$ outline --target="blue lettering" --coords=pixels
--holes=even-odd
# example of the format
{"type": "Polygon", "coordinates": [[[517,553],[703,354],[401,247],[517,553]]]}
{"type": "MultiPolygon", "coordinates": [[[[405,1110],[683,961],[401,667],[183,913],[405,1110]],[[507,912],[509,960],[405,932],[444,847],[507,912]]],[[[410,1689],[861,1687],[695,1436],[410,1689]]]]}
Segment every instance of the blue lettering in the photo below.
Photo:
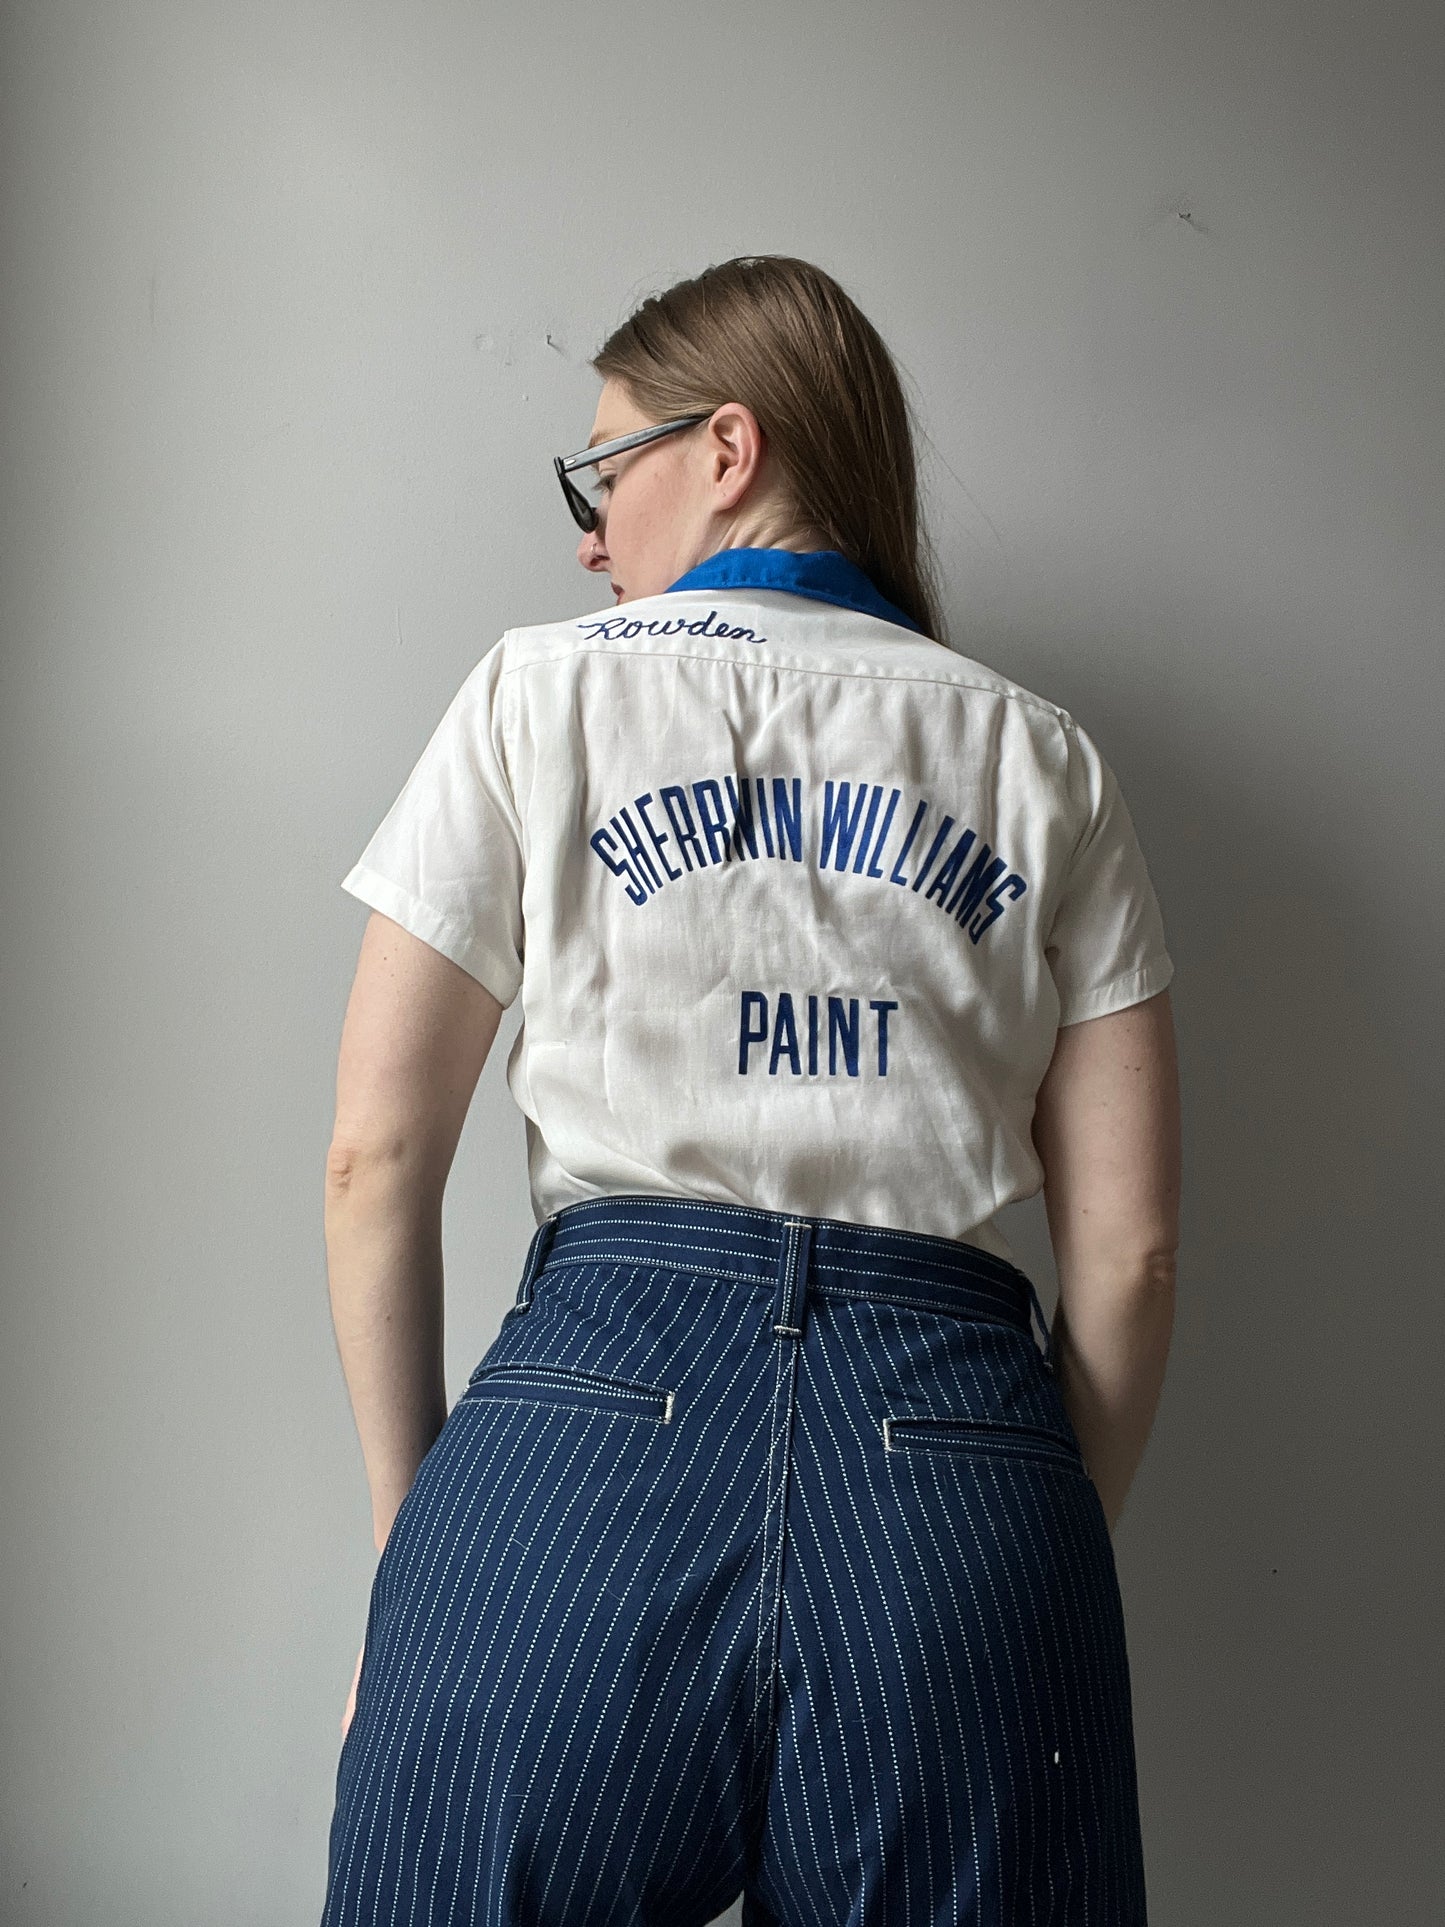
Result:
{"type": "Polygon", "coordinates": [[[654,890],[661,887],[661,881],[637,830],[624,806],[618,815],[614,815],[610,821],[624,847],[636,866],[643,880],[654,890]]]}
{"type": "Polygon", "coordinates": [[[889,827],[901,793],[896,787],[891,794],[887,810],[876,840],[865,874],[874,877],[882,877],[883,871],[876,861],[877,854],[886,841],[889,827]]]}
{"type": "Polygon", "coordinates": [[[632,886],[625,893],[636,903],[646,903],[649,894],[638,882],[629,864],[618,861],[609,853],[609,849],[615,849],[615,842],[605,828],[598,828],[589,839],[590,844],[603,862],[614,874],[625,879],[631,879],[632,886]]]}
{"type": "Polygon", "coordinates": [[[769,857],[776,855],[772,827],[767,806],[766,788],[764,779],[756,778],[758,816],[762,830],[766,851],[769,857]]]}
{"type": "Polygon", "coordinates": [[[900,868],[911,847],[928,806],[926,801],[920,801],[915,810],[914,816],[896,864],[889,874],[889,880],[899,885],[906,885],[908,881],[906,875],[900,873],[900,868]]]}
{"type": "Polygon", "coordinates": [[[878,1066],[880,1075],[887,1075],[887,1012],[899,1007],[896,1001],[878,1000],[870,1000],[870,1007],[878,1012],[878,1066]]]}
{"type": "Polygon", "coordinates": [[[1012,899],[1023,895],[1028,886],[1024,880],[1015,873],[1011,873],[988,894],[987,900],[990,906],[990,914],[972,927],[969,934],[976,944],[985,929],[1001,915],[1003,906],[998,902],[999,893],[1006,891],[1012,899]]]}
{"type": "Polygon", "coordinates": [[[718,611],[714,609],[704,618],[689,622],[682,618],[641,620],[615,616],[577,622],[576,629],[593,641],[610,642],[629,640],[641,633],[662,637],[683,633],[741,639],[762,643],[768,639],[744,627],[713,626],[718,611]]]}
{"type": "Polygon", "coordinates": [[[751,1044],[762,1042],[768,1036],[767,1001],[766,995],[758,991],[743,991],[742,998],[738,1073],[746,1075],[748,1071],[748,1054],[751,1044]],[[760,1022],[756,1030],[750,1028],[748,1018],[750,1006],[755,1006],[760,1014],[760,1022]]]}
{"type": "Polygon", "coordinates": [[[775,1074],[780,1055],[787,1053],[794,1074],[800,1074],[800,1067],[792,998],[788,992],[780,992],[777,999],[777,1011],[772,1050],[769,1065],[770,1074],[775,1074]]]}
{"type": "Polygon", "coordinates": [[[652,792],[647,792],[635,799],[636,808],[656,848],[667,876],[672,880],[678,879],[684,873],[672,867],[663,851],[662,846],[668,839],[665,833],[660,833],[651,823],[647,815],[645,805],[652,797],[652,792]]]}
{"type": "Polygon", "coordinates": [[[925,894],[927,899],[946,897],[969,849],[975,841],[975,831],[968,829],[962,833],[925,894]]]}
{"type": "Polygon", "coordinates": [[[868,810],[859,840],[858,851],[853,864],[853,874],[860,874],[866,856],[882,792],[878,786],[870,786],[868,810]]]}
{"type": "Polygon", "coordinates": [[[721,789],[714,778],[696,780],[691,787],[713,863],[725,861],[729,853],[729,844],[721,789]],[[709,799],[712,805],[711,813],[707,806],[709,799]],[[722,855],[718,854],[720,840],[722,855]]]}
{"type": "Polygon", "coordinates": [[[859,1000],[855,998],[848,999],[848,1014],[845,1020],[843,999],[829,995],[829,1073],[837,1074],[836,1046],[840,1038],[843,1044],[848,1076],[856,1077],[858,1073],[859,1000]]]}
{"type": "Polygon", "coordinates": [[[913,890],[917,891],[927,875],[937,853],[954,821],[951,815],[945,815],[943,822],[936,833],[923,865],[911,886],[913,890]]]}
{"type": "Polygon", "coordinates": [[[981,847],[978,857],[960,882],[957,890],[944,908],[953,913],[955,903],[959,901],[960,905],[954,919],[961,924],[969,918],[980,901],[1007,866],[1002,858],[993,857],[989,846],[985,843],[981,847]]]}
{"type": "MultiPolygon", "coordinates": [[[[786,854],[782,844],[785,832],[793,861],[802,862],[802,844],[801,821],[802,816],[801,779],[796,776],[792,779],[792,799],[789,803],[785,779],[774,777],[773,782],[773,812],[778,831],[779,855],[786,854]]],[[[760,793],[763,784],[759,778],[760,793]]]]}
{"type": "Polygon", "coordinates": [[[687,804],[685,791],[680,785],[670,784],[660,788],[659,795],[674,833],[674,837],[689,871],[694,867],[689,852],[689,846],[696,851],[697,867],[706,867],[706,858],[699,843],[687,804]],[[681,813],[681,824],[676,811],[681,813]]]}
{"type": "MultiPolygon", "coordinates": [[[[739,1075],[749,1073],[751,1048],[772,1037],[767,1071],[775,1077],[784,1058],[795,1077],[804,1074],[793,993],[777,991],[773,1020],[770,1027],[768,996],[759,990],[741,992],[738,1064],[739,1075]]],[[[860,1074],[860,998],[835,995],[828,995],[829,1053],[828,1076],[840,1075],[840,1048],[844,1075],[857,1079],[860,1074]]],[[[889,1013],[901,1008],[897,1000],[869,998],[868,1008],[877,1013],[877,1064],[879,1076],[889,1075],[889,1013]]],[[[820,995],[807,992],[807,1075],[816,1077],[819,1069],[820,995]]]]}
{"type": "Polygon", "coordinates": [[[733,777],[729,774],[724,780],[733,813],[734,849],[736,854],[739,835],[750,856],[756,859],[757,853],[756,836],[751,788],[747,777],[741,778],[739,786],[735,788],[733,777]]]}
{"type": "Polygon", "coordinates": [[[835,867],[839,872],[845,868],[857,830],[857,820],[863,805],[863,791],[859,789],[857,804],[850,817],[848,813],[851,785],[845,781],[837,786],[837,799],[835,803],[835,785],[828,779],[825,783],[821,850],[818,867],[826,869],[836,833],[838,850],[835,867]]]}

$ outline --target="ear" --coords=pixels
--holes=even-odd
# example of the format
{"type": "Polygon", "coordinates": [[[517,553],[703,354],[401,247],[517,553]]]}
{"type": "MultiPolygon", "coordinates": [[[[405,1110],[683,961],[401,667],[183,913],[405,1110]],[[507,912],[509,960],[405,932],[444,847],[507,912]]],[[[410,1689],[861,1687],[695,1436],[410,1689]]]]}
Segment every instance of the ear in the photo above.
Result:
{"type": "Polygon", "coordinates": [[[709,477],[721,491],[724,506],[733,507],[756,481],[766,457],[767,439],[752,410],[742,403],[729,401],[715,411],[708,426],[709,477]]]}

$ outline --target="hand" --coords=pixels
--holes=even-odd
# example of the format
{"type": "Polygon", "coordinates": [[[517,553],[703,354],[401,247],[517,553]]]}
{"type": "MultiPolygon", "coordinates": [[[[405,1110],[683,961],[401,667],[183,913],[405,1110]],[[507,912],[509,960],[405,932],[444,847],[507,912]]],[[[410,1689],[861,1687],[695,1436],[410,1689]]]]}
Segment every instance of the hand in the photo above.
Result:
{"type": "Polygon", "coordinates": [[[362,1648],[358,1653],[349,1695],[341,1721],[341,1736],[344,1741],[355,1711],[357,1688],[365,1649],[364,1642],[362,1648]]]}

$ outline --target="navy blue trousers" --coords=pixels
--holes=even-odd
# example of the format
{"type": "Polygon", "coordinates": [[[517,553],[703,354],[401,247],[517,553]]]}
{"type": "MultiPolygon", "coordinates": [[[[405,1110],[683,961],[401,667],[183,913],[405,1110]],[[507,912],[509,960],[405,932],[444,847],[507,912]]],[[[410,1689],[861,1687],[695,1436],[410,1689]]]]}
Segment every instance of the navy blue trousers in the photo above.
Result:
{"type": "Polygon", "coordinates": [[[685,1199],[612,1196],[571,1205],[537,1227],[514,1304],[428,1453],[396,1517],[373,1581],[355,1714],[339,1756],[323,1927],[532,1927],[704,1927],[742,1894],[744,1927],[1086,1927],[1144,1927],[1146,1910],[1124,1621],[1106,1518],[1060,1397],[1040,1301],[1024,1273],[980,1247],[932,1236],[685,1199]]]}

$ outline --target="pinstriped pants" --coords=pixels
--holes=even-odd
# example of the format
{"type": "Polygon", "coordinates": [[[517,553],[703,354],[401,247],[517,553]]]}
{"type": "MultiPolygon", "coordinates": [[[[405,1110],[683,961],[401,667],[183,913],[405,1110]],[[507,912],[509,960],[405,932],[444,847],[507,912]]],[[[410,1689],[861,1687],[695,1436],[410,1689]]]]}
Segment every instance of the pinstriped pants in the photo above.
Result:
{"type": "Polygon", "coordinates": [[[987,1250],[939,1237],[680,1198],[609,1196],[572,1205],[537,1227],[514,1305],[436,1439],[396,1517],[373,1582],[355,1714],[338,1761],[323,1927],[705,1926],[742,1894],[744,1927],[1146,1927],[1125,1628],[1107,1523],[1058,1391],[1038,1297],[1025,1274],[987,1250]]]}

